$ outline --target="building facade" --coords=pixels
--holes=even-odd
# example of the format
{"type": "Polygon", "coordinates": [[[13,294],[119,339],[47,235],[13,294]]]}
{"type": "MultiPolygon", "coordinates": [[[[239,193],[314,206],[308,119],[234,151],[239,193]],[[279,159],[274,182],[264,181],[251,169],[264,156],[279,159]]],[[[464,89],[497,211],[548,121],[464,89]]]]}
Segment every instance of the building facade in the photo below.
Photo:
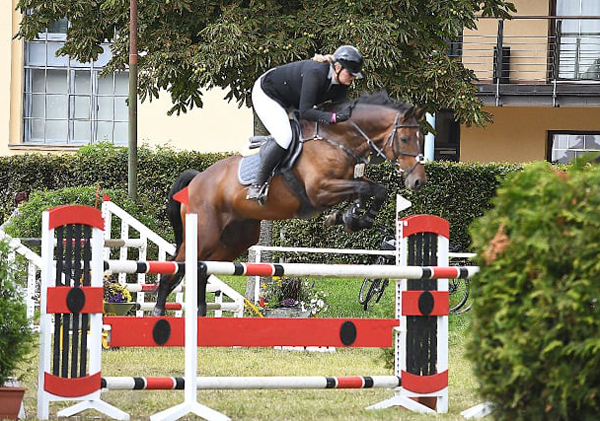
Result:
{"type": "MultiPolygon", "coordinates": [[[[104,45],[104,51],[94,63],[83,63],[64,57],[56,57],[55,52],[64,42],[67,26],[67,21],[59,21],[31,42],[12,39],[17,32],[21,16],[15,9],[18,0],[0,1],[0,53],[5,59],[0,62],[0,90],[3,94],[0,100],[0,156],[32,152],[71,152],[83,145],[105,141],[126,146],[128,142],[128,111],[126,102],[128,95],[128,72],[121,72],[100,78],[99,73],[110,58],[108,44],[104,45]]],[[[205,106],[201,109],[194,109],[180,116],[167,116],[172,103],[168,94],[164,91],[159,99],[138,104],[138,144],[146,143],[151,146],[168,144],[178,149],[200,150],[206,152],[226,152],[243,150],[253,129],[252,110],[224,100],[225,92],[215,89],[204,93],[205,106]]]]}
{"type": "Polygon", "coordinates": [[[514,0],[518,12],[510,22],[491,19],[480,20],[477,31],[465,31],[462,38],[452,50],[463,62],[466,67],[473,69],[478,77],[479,95],[485,105],[485,110],[493,115],[494,123],[484,128],[455,127],[451,130],[442,128],[442,138],[436,139],[437,151],[466,162],[524,162],[536,160],[565,163],[587,151],[600,151],[600,2],[596,0],[514,0]]]}
{"type": "MultiPolygon", "coordinates": [[[[482,128],[461,126],[454,121],[450,110],[436,114],[435,158],[469,162],[525,162],[535,160],[566,162],[585,151],[600,150],[600,0],[513,0],[518,11],[512,20],[481,19],[475,31],[465,31],[461,39],[451,44],[450,53],[478,76],[479,95],[487,111],[493,115],[494,123],[482,128]]],[[[106,141],[127,146],[127,71],[102,78],[97,75],[110,57],[109,48],[93,63],[80,63],[54,54],[64,40],[67,22],[58,22],[32,42],[12,39],[19,26],[20,16],[15,10],[17,0],[0,2],[0,53],[5,59],[0,64],[0,134],[0,156],[37,151],[72,151],[84,144],[106,141]]],[[[164,92],[160,99],[138,105],[138,144],[160,145],[169,144],[175,148],[214,152],[243,151],[253,130],[252,110],[223,100],[224,91],[215,90],[204,93],[204,109],[195,109],[182,116],[166,116],[171,104],[169,95],[164,92]]]]}

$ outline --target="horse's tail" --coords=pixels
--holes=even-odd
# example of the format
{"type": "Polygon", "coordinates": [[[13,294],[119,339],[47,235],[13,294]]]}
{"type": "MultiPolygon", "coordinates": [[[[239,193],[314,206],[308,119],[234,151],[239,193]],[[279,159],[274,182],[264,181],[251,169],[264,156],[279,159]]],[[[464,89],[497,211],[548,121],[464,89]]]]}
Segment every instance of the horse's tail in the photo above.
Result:
{"type": "Polygon", "coordinates": [[[176,180],[169,191],[167,211],[169,220],[173,228],[175,237],[176,249],[178,251],[183,241],[183,222],[181,216],[181,203],[173,199],[173,196],[178,192],[189,185],[192,180],[199,172],[199,171],[191,169],[183,172],[176,180]]]}

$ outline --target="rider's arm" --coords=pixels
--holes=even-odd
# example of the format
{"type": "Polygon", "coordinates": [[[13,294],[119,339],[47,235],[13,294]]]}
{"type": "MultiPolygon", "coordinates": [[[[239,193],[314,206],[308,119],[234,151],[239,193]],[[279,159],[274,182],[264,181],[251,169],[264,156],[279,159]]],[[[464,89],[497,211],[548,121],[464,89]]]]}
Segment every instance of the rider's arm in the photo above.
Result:
{"type": "Polygon", "coordinates": [[[314,108],[318,101],[319,97],[323,90],[329,88],[330,80],[317,69],[309,69],[303,76],[301,91],[299,105],[300,117],[310,121],[317,121],[323,123],[333,123],[332,119],[333,113],[320,110],[314,108]]]}

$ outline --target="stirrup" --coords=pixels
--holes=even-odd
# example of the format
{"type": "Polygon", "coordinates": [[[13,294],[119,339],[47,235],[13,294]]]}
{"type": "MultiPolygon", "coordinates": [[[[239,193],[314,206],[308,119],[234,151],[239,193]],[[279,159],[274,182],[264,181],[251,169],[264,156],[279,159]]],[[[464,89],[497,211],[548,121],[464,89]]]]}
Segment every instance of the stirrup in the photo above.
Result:
{"type": "Polygon", "coordinates": [[[257,200],[260,205],[264,205],[268,194],[269,187],[269,183],[265,182],[264,184],[260,185],[253,184],[249,187],[246,199],[251,200],[257,200]]]}

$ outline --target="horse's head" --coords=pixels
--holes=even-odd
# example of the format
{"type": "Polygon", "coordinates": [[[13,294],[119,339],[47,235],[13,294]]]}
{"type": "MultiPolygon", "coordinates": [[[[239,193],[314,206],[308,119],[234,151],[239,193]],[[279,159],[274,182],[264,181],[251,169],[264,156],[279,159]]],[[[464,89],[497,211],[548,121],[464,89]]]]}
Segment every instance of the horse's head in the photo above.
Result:
{"type": "Polygon", "coordinates": [[[424,160],[423,154],[423,136],[419,123],[423,116],[425,110],[401,104],[397,104],[383,95],[373,95],[360,98],[356,103],[350,123],[370,145],[371,151],[375,158],[384,159],[392,163],[398,172],[404,176],[406,187],[415,190],[420,189],[426,182],[426,176],[423,164],[424,160]]]}

